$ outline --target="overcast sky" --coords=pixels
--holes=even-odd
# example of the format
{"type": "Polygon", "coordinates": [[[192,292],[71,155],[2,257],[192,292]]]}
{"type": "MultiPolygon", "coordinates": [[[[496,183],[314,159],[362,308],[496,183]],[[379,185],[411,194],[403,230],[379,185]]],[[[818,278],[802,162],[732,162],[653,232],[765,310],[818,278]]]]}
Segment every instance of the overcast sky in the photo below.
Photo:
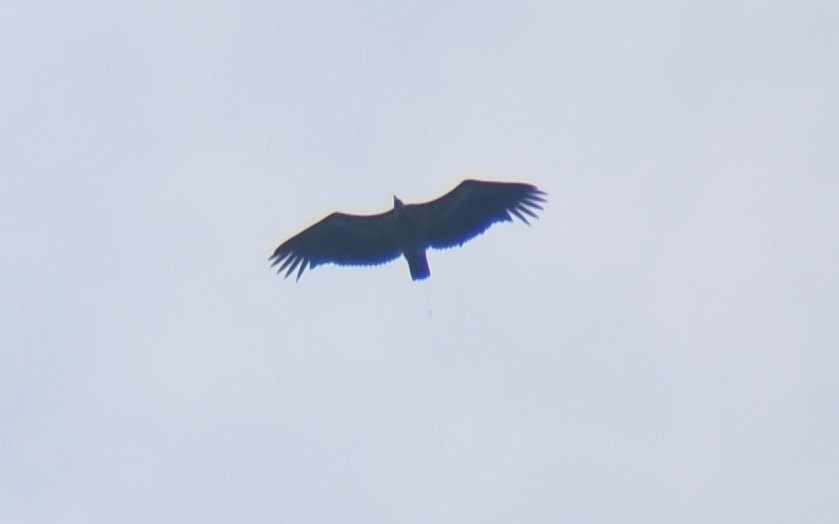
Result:
{"type": "Polygon", "coordinates": [[[7,1],[0,5],[0,521],[9,523],[372,522],[839,522],[839,206],[839,3],[826,1],[578,2],[394,1],[7,1]],[[430,252],[431,280],[412,283],[404,259],[375,269],[319,267],[296,282],[275,276],[266,259],[276,244],[334,210],[369,214],[390,209],[393,193],[410,203],[436,198],[466,177],[533,182],[550,195],[540,221],[499,225],[459,250],[430,252]]]}

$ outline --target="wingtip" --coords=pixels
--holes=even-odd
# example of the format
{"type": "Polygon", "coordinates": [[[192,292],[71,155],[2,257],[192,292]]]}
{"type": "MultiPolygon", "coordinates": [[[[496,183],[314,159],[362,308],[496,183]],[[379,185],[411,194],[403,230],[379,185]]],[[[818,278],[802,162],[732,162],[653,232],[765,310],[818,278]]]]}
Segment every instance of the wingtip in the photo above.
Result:
{"type": "Polygon", "coordinates": [[[295,279],[295,282],[299,282],[300,279],[304,271],[310,263],[308,260],[303,260],[300,266],[295,279]]]}

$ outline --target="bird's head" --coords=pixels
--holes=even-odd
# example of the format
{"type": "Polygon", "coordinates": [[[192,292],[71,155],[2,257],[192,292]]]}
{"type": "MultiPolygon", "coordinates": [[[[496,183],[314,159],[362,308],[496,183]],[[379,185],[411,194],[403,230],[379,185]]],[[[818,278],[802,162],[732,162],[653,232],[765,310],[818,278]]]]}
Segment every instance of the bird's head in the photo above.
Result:
{"type": "Polygon", "coordinates": [[[397,197],[394,194],[393,197],[394,209],[398,209],[397,210],[401,209],[405,207],[404,203],[397,197]]]}

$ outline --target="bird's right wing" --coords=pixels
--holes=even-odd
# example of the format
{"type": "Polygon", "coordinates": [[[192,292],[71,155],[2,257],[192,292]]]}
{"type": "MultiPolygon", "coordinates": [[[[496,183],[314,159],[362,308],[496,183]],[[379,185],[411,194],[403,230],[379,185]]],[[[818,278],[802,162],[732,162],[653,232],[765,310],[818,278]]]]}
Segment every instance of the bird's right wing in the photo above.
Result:
{"type": "Polygon", "coordinates": [[[515,216],[529,225],[528,218],[537,218],[536,211],[542,209],[542,205],[545,201],[545,193],[533,185],[524,183],[496,182],[473,180],[465,180],[447,194],[435,200],[413,206],[422,216],[427,229],[428,245],[435,248],[447,248],[460,245],[480,234],[496,222],[511,221],[515,216]]]}
{"type": "Polygon", "coordinates": [[[399,256],[399,252],[394,234],[392,210],[382,214],[365,216],[340,213],[333,213],[279,245],[268,259],[272,261],[272,267],[279,265],[278,274],[286,270],[285,279],[297,269],[297,281],[307,267],[314,268],[320,265],[330,263],[341,265],[375,265],[387,262],[399,256]]]}

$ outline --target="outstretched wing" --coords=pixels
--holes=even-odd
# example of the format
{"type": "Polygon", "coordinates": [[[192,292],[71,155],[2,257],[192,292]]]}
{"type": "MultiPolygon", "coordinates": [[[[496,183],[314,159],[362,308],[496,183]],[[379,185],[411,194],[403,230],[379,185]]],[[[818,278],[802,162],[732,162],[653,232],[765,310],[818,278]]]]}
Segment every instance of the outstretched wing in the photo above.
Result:
{"type": "Polygon", "coordinates": [[[527,217],[538,218],[534,210],[542,210],[541,203],[545,202],[545,193],[532,184],[465,180],[447,194],[433,201],[416,205],[417,211],[422,214],[426,229],[428,246],[436,248],[447,248],[460,245],[482,233],[495,223],[505,221],[512,221],[514,216],[529,224],[527,217]]]}
{"type": "Polygon", "coordinates": [[[272,267],[280,265],[276,273],[285,272],[285,279],[297,268],[297,281],[307,267],[314,268],[320,265],[330,263],[341,265],[374,265],[388,262],[400,255],[394,235],[392,210],[383,214],[363,216],[340,213],[333,213],[278,246],[270,258],[272,267]]]}

